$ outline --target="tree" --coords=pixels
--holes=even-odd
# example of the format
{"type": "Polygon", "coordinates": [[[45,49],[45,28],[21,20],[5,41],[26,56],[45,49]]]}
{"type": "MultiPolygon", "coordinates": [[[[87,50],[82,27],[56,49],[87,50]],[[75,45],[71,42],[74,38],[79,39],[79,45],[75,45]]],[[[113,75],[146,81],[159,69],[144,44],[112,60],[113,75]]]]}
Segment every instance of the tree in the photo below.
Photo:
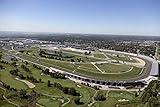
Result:
{"type": "Polygon", "coordinates": [[[50,80],[48,80],[47,85],[49,87],[51,87],[51,83],[50,80]]]}
{"type": "Polygon", "coordinates": [[[42,81],[41,77],[39,80],[40,84],[42,81]]]}
{"type": "Polygon", "coordinates": [[[30,82],[39,83],[39,81],[35,78],[33,76],[29,76],[27,75],[26,79],[32,81],[30,82]]]}
{"type": "Polygon", "coordinates": [[[74,96],[78,95],[77,94],[76,90],[72,87],[73,88],[69,88],[69,94],[73,95],[74,96]]]}
{"type": "Polygon", "coordinates": [[[6,69],[1,65],[0,65],[0,69],[6,69]]]}
{"type": "Polygon", "coordinates": [[[74,59],[71,59],[71,62],[74,62],[74,59]]]}
{"type": "Polygon", "coordinates": [[[68,87],[64,87],[63,90],[64,93],[67,94],[68,94],[68,87]]]}
{"type": "Polygon", "coordinates": [[[135,93],[135,97],[138,97],[139,96],[137,92],[135,93]]]}
{"type": "Polygon", "coordinates": [[[49,69],[45,69],[44,71],[43,69],[43,73],[49,75],[49,69]]]}
{"type": "Polygon", "coordinates": [[[29,64],[26,60],[25,63],[25,65],[28,65],[29,64]]]}
{"type": "Polygon", "coordinates": [[[88,55],[88,52],[83,53],[86,55],[88,55]]]}
{"type": "Polygon", "coordinates": [[[106,99],[106,97],[101,93],[99,94],[98,94],[93,98],[97,101],[105,101],[106,99]]]}
{"type": "Polygon", "coordinates": [[[33,67],[40,70],[43,70],[41,67],[35,64],[33,64],[33,67]]]}
{"type": "Polygon", "coordinates": [[[0,54],[0,61],[2,58],[2,54],[0,54]]]}
{"type": "Polygon", "coordinates": [[[80,93],[79,93],[75,90],[76,89],[72,87],[72,88],[67,87],[63,87],[62,91],[66,94],[67,94],[75,96],[80,96],[80,93]]]}
{"type": "Polygon", "coordinates": [[[74,104],[81,105],[85,103],[81,102],[79,97],[78,97],[76,98],[75,98],[74,102],[76,103],[74,104]]]}
{"type": "Polygon", "coordinates": [[[15,61],[10,64],[13,65],[15,68],[17,65],[17,63],[15,61]]]}
{"type": "Polygon", "coordinates": [[[22,64],[21,67],[22,68],[27,72],[31,73],[30,72],[32,71],[28,70],[30,69],[25,66],[27,65],[22,64]]]}
{"type": "Polygon", "coordinates": [[[15,70],[11,70],[10,73],[12,75],[18,76],[18,74],[19,70],[17,69],[15,70]]]}
{"type": "Polygon", "coordinates": [[[19,92],[19,97],[22,98],[26,98],[27,96],[27,91],[23,89],[22,88],[19,92]]]}
{"type": "Polygon", "coordinates": [[[26,78],[23,74],[19,74],[19,78],[22,79],[26,79],[26,78]]]}
{"type": "Polygon", "coordinates": [[[62,90],[63,90],[64,86],[63,88],[62,85],[60,83],[56,83],[55,81],[54,86],[54,87],[59,89],[62,90]]]}

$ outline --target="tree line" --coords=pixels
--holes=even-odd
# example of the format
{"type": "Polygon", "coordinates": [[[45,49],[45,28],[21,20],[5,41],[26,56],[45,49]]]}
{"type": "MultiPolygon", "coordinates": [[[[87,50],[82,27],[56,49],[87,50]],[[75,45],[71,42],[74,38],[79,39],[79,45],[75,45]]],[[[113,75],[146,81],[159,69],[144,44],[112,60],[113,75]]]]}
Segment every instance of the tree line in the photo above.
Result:
{"type": "Polygon", "coordinates": [[[49,75],[53,78],[59,79],[57,78],[62,79],[66,79],[65,75],[60,73],[55,72],[57,73],[49,72],[49,69],[44,69],[46,70],[42,70],[42,74],[43,73],[47,75],[49,75]]]}
{"type": "Polygon", "coordinates": [[[64,95],[65,94],[76,96],[80,96],[80,93],[76,91],[76,89],[72,87],[65,87],[61,85],[61,84],[56,82],[52,83],[51,84],[50,80],[48,80],[47,85],[49,87],[53,87],[58,89],[62,91],[63,91],[64,95]]]}
{"type": "Polygon", "coordinates": [[[24,75],[18,72],[21,72],[17,69],[13,69],[15,70],[10,70],[10,74],[14,76],[16,76],[21,79],[25,79],[30,81],[34,83],[38,83],[42,81],[36,79],[35,77],[27,75],[28,76],[24,76],[24,75]]]}

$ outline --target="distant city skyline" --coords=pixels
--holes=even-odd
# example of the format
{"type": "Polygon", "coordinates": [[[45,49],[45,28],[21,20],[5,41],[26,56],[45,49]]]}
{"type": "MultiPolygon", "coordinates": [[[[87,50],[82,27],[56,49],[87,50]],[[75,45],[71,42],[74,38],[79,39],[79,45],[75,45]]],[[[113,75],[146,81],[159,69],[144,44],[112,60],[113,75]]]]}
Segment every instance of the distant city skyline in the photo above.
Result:
{"type": "Polygon", "coordinates": [[[67,33],[73,33],[94,34],[104,34],[127,35],[146,35],[160,36],[160,0],[0,0],[0,31],[11,31],[34,32],[44,32],[67,33]]]}

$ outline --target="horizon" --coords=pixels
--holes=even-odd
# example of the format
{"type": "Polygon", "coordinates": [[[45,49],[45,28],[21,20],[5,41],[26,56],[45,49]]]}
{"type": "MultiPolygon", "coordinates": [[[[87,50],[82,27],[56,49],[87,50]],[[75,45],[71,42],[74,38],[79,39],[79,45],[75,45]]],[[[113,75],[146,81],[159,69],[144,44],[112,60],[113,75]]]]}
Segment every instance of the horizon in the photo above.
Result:
{"type": "Polygon", "coordinates": [[[55,0],[45,0],[47,1],[39,0],[26,0],[28,1],[20,0],[0,0],[0,13],[2,16],[0,22],[0,31],[23,32],[33,32],[56,33],[63,33],[84,34],[117,35],[128,35],[151,36],[160,36],[160,30],[159,32],[160,24],[159,20],[160,18],[160,14],[159,12],[160,8],[160,4],[159,0],[136,0],[132,1],[124,0],[120,1],[112,0],[104,0],[100,1],[96,0],[95,1],[87,0],[76,1],[72,0],[68,1],[62,0],[59,1],[55,0]]]}
{"type": "MultiPolygon", "coordinates": [[[[98,34],[94,33],[95,34],[91,33],[73,33],[59,32],[33,32],[19,31],[0,31],[0,34],[3,33],[18,33],[16,34],[21,33],[25,33],[38,34],[58,34],[59,35],[64,34],[68,35],[66,34],[72,34],[70,36],[80,35],[84,36],[88,35],[86,36],[91,35],[89,36],[93,35],[91,36],[96,35],[101,36],[99,35],[103,36],[102,35],[107,37],[108,36],[118,36],[116,37],[120,36],[124,36],[128,37],[126,36],[130,37],[134,36],[132,37],[160,37],[160,35],[134,35],[120,34],[122,35],[118,34],[102,34],[98,33],[100,34],[96,33],[98,34]]],[[[50,35],[52,36],[54,35],[50,35]]],[[[1,35],[0,36],[1,38],[1,35]]]]}

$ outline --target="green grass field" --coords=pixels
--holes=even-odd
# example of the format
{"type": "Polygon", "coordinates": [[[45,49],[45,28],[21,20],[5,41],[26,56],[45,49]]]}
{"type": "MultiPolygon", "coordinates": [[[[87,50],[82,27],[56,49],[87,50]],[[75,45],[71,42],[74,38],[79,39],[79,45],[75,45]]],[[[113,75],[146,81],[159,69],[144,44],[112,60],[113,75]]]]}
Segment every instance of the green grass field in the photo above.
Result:
{"type": "Polygon", "coordinates": [[[110,91],[109,93],[109,97],[114,98],[118,101],[118,100],[122,99],[131,100],[135,98],[135,93],[134,92],[120,91],[110,91]]]}
{"type": "Polygon", "coordinates": [[[94,66],[95,65],[90,64],[86,63],[88,64],[83,63],[85,64],[75,64],[78,65],[78,69],[81,69],[84,70],[82,69],[87,70],[90,72],[101,72],[97,70],[94,66]]]}
{"type": "Polygon", "coordinates": [[[106,56],[104,54],[100,53],[96,53],[92,55],[94,55],[94,57],[101,58],[106,58],[106,56]]]}
{"type": "MultiPolygon", "coordinates": [[[[133,67],[133,69],[129,72],[125,72],[122,74],[102,74],[101,72],[97,72],[97,71],[92,65],[85,65],[88,67],[82,67],[84,66],[78,68],[78,65],[70,63],[70,62],[61,61],[45,59],[43,58],[44,59],[37,58],[32,56],[32,57],[27,55],[19,54],[18,56],[27,60],[33,61],[33,62],[44,65],[50,67],[55,67],[55,68],[63,70],[69,72],[75,71],[74,73],[86,76],[97,79],[110,80],[125,80],[139,76],[140,72],[141,72],[141,68],[133,67]],[[89,67],[87,66],[91,66],[93,67],[89,67]],[[92,72],[95,71],[96,71],[96,72],[92,72]]],[[[119,69],[117,65],[117,68],[110,67],[111,68],[114,70],[114,68],[116,73],[116,69],[117,69],[119,73],[119,70],[122,70],[122,71],[121,72],[128,70],[129,70],[129,66],[128,68],[125,64],[124,66],[124,68],[122,64],[122,66],[119,66],[121,69],[119,69]],[[123,71],[122,69],[126,69],[124,70],[123,71]]],[[[105,67],[103,68],[103,67],[102,65],[102,69],[106,69],[105,68],[105,67]]]]}
{"type": "Polygon", "coordinates": [[[127,65],[123,64],[114,64],[106,63],[102,63],[100,64],[96,64],[96,66],[100,68],[100,69],[106,73],[120,73],[128,71],[132,68],[131,67],[127,65]]]}
{"type": "Polygon", "coordinates": [[[116,54],[109,53],[105,53],[108,58],[115,60],[123,61],[130,62],[138,62],[136,60],[132,58],[132,59],[131,61],[130,56],[122,55],[124,56],[119,55],[121,56],[114,55],[116,54]]]}
{"type": "Polygon", "coordinates": [[[92,72],[92,73],[86,70],[82,69],[77,69],[75,73],[80,74],[78,75],[83,75],[94,79],[105,80],[126,80],[139,76],[139,75],[141,72],[141,68],[134,67],[130,72],[126,72],[121,74],[103,74],[99,72],[95,73],[97,72],[92,72]]]}
{"type": "Polygon", "coordinates": [[[38,103],[43,106],[48,107],[59,107],[60,106],[60,102],[56,100],[55,100],[52,98],[43,98],[39,99],[37,103],[38,103]]]}

